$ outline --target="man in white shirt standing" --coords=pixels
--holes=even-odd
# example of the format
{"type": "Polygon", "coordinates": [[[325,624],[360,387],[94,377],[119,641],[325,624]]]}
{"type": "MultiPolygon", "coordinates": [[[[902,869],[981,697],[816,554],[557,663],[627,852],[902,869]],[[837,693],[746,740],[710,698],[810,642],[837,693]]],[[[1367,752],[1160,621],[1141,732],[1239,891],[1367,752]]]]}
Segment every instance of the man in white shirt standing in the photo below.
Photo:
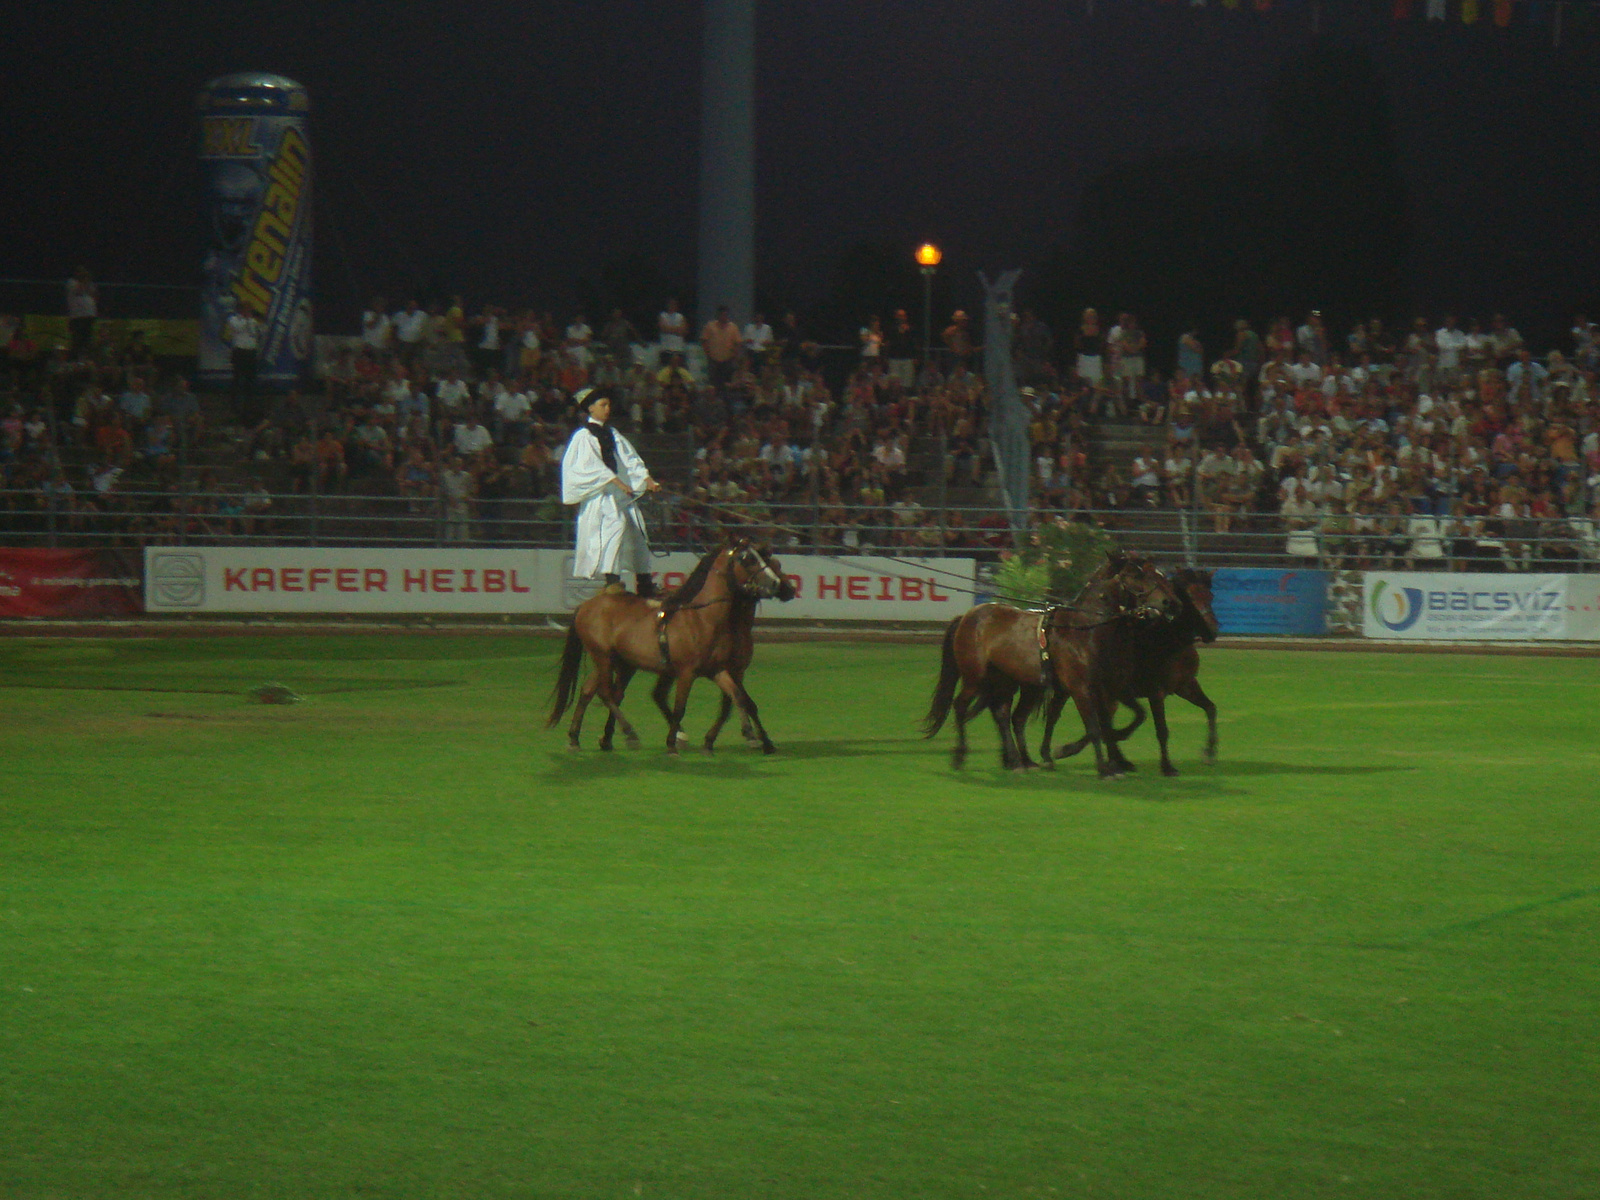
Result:
{"type": "Polygon", "coordinates": [[[260,421],[255,409],[255,388],[258,370],[258,356],[263,327],[259,319],[249,312],[241,312],[236,307],[224,324],[224,338],[231,350],[232,394],[237,414],[243,423],[252,427],[260,421]]]}
{"type": "Polygon", "coordinates": [[[87,267],[80,267],[66,285],[67,311],[72,354],[76,357],[80,357],[88,352],[92,345],[97,312],[97,288],[87,267]]]}
{"type": "Polygon", "coordinates": [[[758,312],[744,328],[743,337],[747,349],[751,356],[759,362],[764,362],[774,343],[774,333],[771,326],[766,321],[763,314],[758,312]]]}
{"type": "Polygon", "coordinates": [[[508,444],[519,446],[526,445],[529,420],[532,410],[532,400],[524,391],[507,389],[499,394],[494,403],[498,441],[503,445],[508,444]]]}
{"type": "Polygon", "coordinates": [[[385,310],[385,301],[383,297],[375,297],[370,306],[362,315],[362,338],[367,349],[374,359],[380,362],[387,360],[391,349],[393,326],[390,316],[385,310]]]}
{"type": "Polygon", "coordinates": [[[1467,335],[1457,327],[1456,318],[1452,315],[1445,315],[1443,324],[1435,333],[1435,343],[1437,351],[1437,370],[1440,381],[1453,382],[1458,378],[1462,363],[1462,356],[1467,344],[1467,335]]]}
{"type": "Polygon", "coordinates": [[[416,300],[412,299],[405,310],[394,317],[393,322],[396,340],[402,360],[409,366],[414,363],[424,344],[430,323],[428,314],[420,309],[416,300]]]}
{"type": "Polygon", "coordinates": [[[685,340],[688,330],[687,316],[679,310],[677,298],[668,298],[665,310],[658,315],[659,355],[663,363],[672,353],[682,354],[685,348],[685,340]]]}

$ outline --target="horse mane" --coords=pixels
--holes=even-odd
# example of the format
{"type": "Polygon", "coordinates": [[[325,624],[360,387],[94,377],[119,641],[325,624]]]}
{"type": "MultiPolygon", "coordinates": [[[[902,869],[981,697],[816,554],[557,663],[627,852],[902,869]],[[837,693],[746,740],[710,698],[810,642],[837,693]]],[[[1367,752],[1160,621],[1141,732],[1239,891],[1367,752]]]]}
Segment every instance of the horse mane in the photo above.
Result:
{"type": "Polygon", "coordinates": [[[724,548],[719,547],[705,554],[700,561],[680,586],[663,599],[661,607],[663,613],[668,615],[685,607],[697,597],[710,575],[713,565],[724,548]]]}

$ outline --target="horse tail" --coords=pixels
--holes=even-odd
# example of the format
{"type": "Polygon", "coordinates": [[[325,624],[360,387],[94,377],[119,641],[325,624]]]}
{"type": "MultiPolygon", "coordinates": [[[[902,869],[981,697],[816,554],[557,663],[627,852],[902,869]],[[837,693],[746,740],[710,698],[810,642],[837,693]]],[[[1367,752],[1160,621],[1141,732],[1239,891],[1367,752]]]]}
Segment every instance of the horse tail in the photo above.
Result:
{"type": "Polygon", "coordinates": [[[933,695],[929,711],[922,723],[925,738],[931,738],[938,733],[949,713],[960,679],[960,671],[954,648],[955,638],[963,617],[956,617],[949,622],[943,641],[941,671],[933,695]]]}
{"type": "Polygon", "coordinates": [[[575,695],[585,647],[574,623],[568,633],[563,650],[559,675],[552,695],[553,705],[545,727],[554,727],[575,695]]]}

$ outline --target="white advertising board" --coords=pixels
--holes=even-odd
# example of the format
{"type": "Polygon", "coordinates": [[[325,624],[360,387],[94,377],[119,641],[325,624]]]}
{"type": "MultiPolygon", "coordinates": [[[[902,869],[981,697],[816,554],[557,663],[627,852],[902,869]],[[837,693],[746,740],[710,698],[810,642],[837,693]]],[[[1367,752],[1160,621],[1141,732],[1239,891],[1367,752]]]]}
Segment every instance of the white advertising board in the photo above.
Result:
{"type": "MultiPolygon", "coordinates": [[[[145,608],[150,612],[297,614],[477,614],[566,612],[599,589],[599,582],[571,578],[572,553],[559,550],[304,548],[233,546],[148,548],[145,552],[145,608]]],[[[780,556],[783,571],[797,589],[794,601],[764,603],[763,619],[901,621],[947,620],[972,606],[976,573],[974,559],[927,559],[868,556],[780,556]]],[[[664,589],[678,586],[699,560],[692,554],[673,554],[654,559],[657,579],[664,589]]]]}
{"type": "Polygon", "coordinates": [[[1567,635],[1570,639],[1600,641],[1600,573],[1567,576],[1567,635]]]}
{"type": "Polygon", "coordinates": [[[1568,580],[1566,575],[1391,572],[1366,572],[1364,578],[1364,635],[1370,638],[1390,640],[1540,640],[1569,638],[1568,580]]]}
{"type": "Polygon", "coordinates": [[[546,592],[537,555],[529,550],[224,547],[146,548],[144,601],[148,612],[266,613],[436,613],[440,614],[521,613],[542,611],[536,600],[546,592]]]}
{"type": "MultiPolygon", "coordinates": [[[[759,616],[769,620],[945,621],[974,606],[976,561],[968,558],[897,558],[874,556],[778,556],[783,574],[797,589],[792,601],[763,603],[759,616]]],[[[559,577],[563,580],[561,609],[571,609],[598,589],[598,582],[570,578],[572,554],[550,551],[560,559],[559,577]]],[[[697,555],[673,554],[655,559],[655,577],[664,591],[677,587],[698,562],[697,555]]]]}

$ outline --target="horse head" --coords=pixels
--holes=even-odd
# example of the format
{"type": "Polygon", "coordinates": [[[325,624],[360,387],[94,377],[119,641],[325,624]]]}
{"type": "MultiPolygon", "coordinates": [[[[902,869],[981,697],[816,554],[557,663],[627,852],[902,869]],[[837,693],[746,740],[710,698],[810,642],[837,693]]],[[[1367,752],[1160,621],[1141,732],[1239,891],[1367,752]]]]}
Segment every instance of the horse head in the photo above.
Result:
{"type": "Polygon", "coordinates": [[[1182,610],[1182,601],[1173,583],[1150,562],[1138,555],[1120,553],[1111,580],[1111,595],[1121,614],[1139,618],[1169,621],[1177,618],[1182,610]]]}
{"type": "Polygon", "coordinates": [[[1196,628],[1197,635],[1206,643],[1214,642],[1219,634],[1219,624],[1213,610],[1212,572],[1186,568],[1175,572],[1171,578],[1185,604],[1185,614],[1196,628]]]}
{"type": "Polygon", "coordinates": [[[794,599],[795,588],[782,574],[781,562],[766,547],[743,537],[732,540],[727,548],[729,580],[733,589],[740,594],[756,600],[775,598],[784,601],[794,599]]]}

